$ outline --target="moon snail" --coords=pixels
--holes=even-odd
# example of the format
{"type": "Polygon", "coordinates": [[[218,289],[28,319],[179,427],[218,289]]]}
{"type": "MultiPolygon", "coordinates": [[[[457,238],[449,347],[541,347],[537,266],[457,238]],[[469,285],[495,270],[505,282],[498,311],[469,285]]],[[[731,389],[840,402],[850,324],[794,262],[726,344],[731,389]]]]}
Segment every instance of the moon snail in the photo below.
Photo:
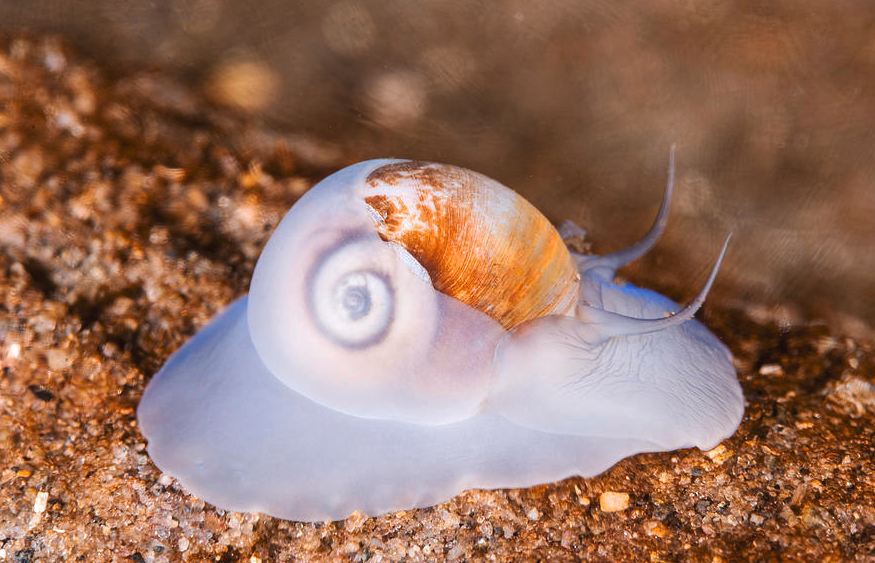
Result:
{"type": "Polygon", "coordinates": [[[602,256],[572,253],[549,221],[522,197],[494,180],[460,167],[405,160],[372,160],[350,166],[320,181],[289,210],[267,243],[255,267],[249,293],[237,299],[171,356],[146,387],[136,414],[153,462],[190,492],[223,509],[264,513],[301,522],[342,519],[357,510],[372,515],[438,504],[467,489],[525,487],[578,475],[592,477],[632,454],[690,447],[709,449],[734,432],[743,414],[743,397],[728,349],[693,316],[712,285],[729,238],[698,296],[686,308],[653,291],[614,281],[616,269],[648,252],[664,229],[673,185],[673,152],[667,186],[656,220],[645,237],[628,248],[602,256]]]}

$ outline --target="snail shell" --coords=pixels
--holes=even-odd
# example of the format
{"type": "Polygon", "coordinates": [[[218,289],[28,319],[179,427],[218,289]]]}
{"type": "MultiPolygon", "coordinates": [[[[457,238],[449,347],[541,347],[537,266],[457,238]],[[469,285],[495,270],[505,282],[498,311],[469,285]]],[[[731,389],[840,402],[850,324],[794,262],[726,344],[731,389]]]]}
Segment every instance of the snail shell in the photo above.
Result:
{"type": "Polygon", "coordinates": [[[444,165],[411,161],[388,164],[377,168],[367,176],[365,201],[378,215],[377,231],[381,239],[399,244],[427,271],[434,289],[489,315],[508,330],[527,320],[553,314],[563,315],[572,313],[577,304],[580,278],[573,260],[559,234],[542,214],[515,192],[487,177],[465,169],[444,165]]]}
{"type": "Polygon", "coordinates": [[[396,160],[375,160],[347,167],[322,181],[296,203],[276,229],[258,261],[248,295],[237,300],[169,358],[147,386],[137,412],[153,461],[194,493],[223,508],[264,512],[295,520],[339,519],[356,509],[371,514],[436,504],[466,489],[526,486],[575,475],[593,476],[629,454],[691,446],[711,447],[732,433],[740,420],[744,402],[728,350],[693,316],[710,288],[723,252],[698,297],[685,309],[657,293],[613,281],[615,269],[648,251],[665,225],[672,175],[656,222],[644,239],[629,248],[602,257],[571,253],[548,221],[515,192],[477,173],[446,165],[396,160]]]}
{"type": "Polygon", "coordinates": [[[292,389],[315,401],[356,416],[433,424],[462,420],[476,414],[485,396],[496,346],[508,328],[544,315],[573,313],[579,297],[580,278],[571,255],[548,220],[515,192],[484,176],[459,168],[437,164],[387,160],[362,162],[333,175],[305,195],[284,218],[261,255],[251,283],[249,321],[253,342],[266,366],[292,389]]]}

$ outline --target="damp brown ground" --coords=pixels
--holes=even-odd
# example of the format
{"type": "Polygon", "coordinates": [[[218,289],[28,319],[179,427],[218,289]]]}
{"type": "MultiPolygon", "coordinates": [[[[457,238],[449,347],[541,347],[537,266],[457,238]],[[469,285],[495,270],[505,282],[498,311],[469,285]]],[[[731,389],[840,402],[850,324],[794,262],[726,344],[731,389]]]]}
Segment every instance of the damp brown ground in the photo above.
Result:
{"type": "MultiPolygon", "coordinates": [[[[593,479],[576,478],[521,490],[469,491],[433,508],[331,523],[305,524],[219,510],[190,495],[150,462],[134,413],[145,384],[171,352],[247,286],[258,252],[287,208],[319,177],[347,163],[336,148],[230,116],[157,72],[111,78],[52,38],[0,37],[0,411],[0,561],[237,562],[284,561],[875,561],[875,474],[872,469],[875,402],[873,342],[851,339],[821,326],[782,327],[748,311],[723,309],[707,303],[700,317],[732,348],[748,405],[740,430],[713,451],[688,450],[633,456],[593,479]]],[[[636,279],[660,290],[660,280],[636,279]]]]}

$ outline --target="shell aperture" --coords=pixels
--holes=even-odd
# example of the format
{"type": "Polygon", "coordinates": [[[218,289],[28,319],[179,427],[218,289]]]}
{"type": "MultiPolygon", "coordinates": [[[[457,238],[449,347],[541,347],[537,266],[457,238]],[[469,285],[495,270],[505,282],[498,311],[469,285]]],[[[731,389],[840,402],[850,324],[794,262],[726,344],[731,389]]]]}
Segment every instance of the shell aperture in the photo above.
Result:
{"type": "Polygon", "coordinates": [[[655,292],[612,282],[614,269],[650,248],[664,226],[672,179],[653,229],[633,250],[600,257],[570,253],[547,220],[515,192],[481,175],[457,167],[412,161],[378,160],[356,164],[329,176],[306,193],[284,217],[259,257],[248,295],[238,299],[174,353],[147,386],[136,415],[154,462],[193,493],[224,509],[262,512],[293,520],[341,519],[356,509],[371,515],[436,504],[466,489],[530,486],[574,475],[593,476],[630,454],[691,446],[710,447],[734,432],[743,412],[743,399],[728,350],[693,317],[718,268],[687,310],[655,292]]]}

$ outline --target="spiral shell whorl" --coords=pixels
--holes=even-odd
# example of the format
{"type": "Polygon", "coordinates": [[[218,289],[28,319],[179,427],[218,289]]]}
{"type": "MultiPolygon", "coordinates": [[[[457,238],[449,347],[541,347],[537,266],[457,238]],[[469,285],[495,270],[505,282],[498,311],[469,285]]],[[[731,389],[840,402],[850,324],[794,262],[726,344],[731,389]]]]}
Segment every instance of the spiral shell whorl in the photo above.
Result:
{"type": "Polygon", "coordinates": [[[559,235],[547,219],[522,197],[495,181],[466,169],[446,165],[413,161],[403,161],[380,166],[367,175],[363,198],[378,220],[377,231],[382,240],[398,243],[417,260],[428,273],[435,289],[489,315],[508,330],[527,320],[551,314],[567,314],[574,309],[578,297],[579,277],[572,258],[559,235]]]}

